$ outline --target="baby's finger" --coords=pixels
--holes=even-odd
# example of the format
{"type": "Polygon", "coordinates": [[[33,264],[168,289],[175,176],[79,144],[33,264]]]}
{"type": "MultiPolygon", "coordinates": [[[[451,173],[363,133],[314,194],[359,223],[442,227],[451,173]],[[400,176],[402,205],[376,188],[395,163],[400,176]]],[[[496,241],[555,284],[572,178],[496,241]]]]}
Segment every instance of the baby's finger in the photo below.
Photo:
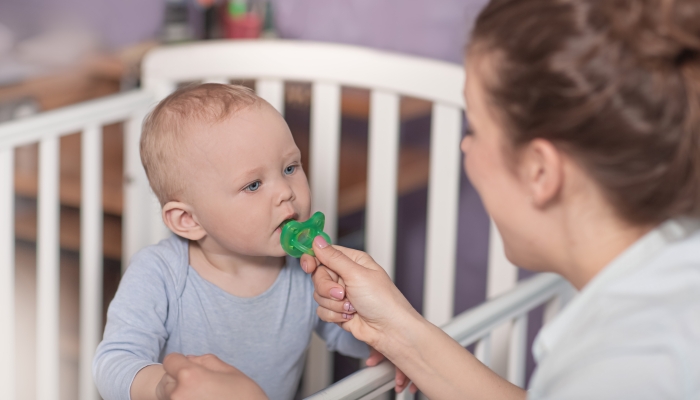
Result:
{"type": "Polygon", "coordinates": [[[333,323],[340,323],[347,322],[353,318],[354,314],[340,313],[335,312],[319,306],[317,309],[317,314],[322,321],[333,323]]]}
{"type": "Polygon", "coordinates": [[[314,257],[307,254],[303,254],[300,259],[300,265],[303,271],[304,271],[308,274],[313,274],[316,270],[316,269],[319,264],[318,260],[314,257]]]}
{"type": "Polygon", "coordinates": [[[318,293],[314,292],[314,298],[319,306],[334,312],[339,313],[351,314],[356,312],[354,308],[350,302],[346,300],[344,301],[340,301],[321,297],[318,293]]]}

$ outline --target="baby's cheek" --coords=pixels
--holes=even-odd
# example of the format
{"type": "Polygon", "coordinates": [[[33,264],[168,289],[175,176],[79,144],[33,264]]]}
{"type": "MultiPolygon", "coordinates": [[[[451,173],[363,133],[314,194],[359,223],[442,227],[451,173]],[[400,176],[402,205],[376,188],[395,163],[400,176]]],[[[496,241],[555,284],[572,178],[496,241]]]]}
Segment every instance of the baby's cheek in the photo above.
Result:
{"type": "Polygon", "coordinates": [[[306,220],[310,218],[311,214],[311,205],[310,192],[307,190],[304,196],[298,199],[297,203],[299,215],[299,220],[306,220]]]}

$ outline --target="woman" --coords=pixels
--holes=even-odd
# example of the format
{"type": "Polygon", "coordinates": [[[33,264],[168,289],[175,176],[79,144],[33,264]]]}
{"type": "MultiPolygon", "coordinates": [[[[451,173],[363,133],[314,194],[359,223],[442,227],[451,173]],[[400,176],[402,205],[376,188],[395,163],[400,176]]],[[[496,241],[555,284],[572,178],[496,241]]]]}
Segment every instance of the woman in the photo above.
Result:
{"type": "MultiPolygon", "coordinates": [[[[302,267],[313,276],[321,319],[337,323],[384,354],[432,399],[700,399],[700,120],[700,1],[692,0],[492,0],[477,20],[467,58],[465,95],[472,134],[462,140],[465,169],[501,233],[509,261],[529,270],[558,272],[581,291],[568,307],[540,333],[533,348],[538,364],[528,393],[497,376],[438,328],[427,322],[412,308],[379,265],[363,252],[330,246],[317,236],[313,245],[317,259],[303,256],[302,267]]],[[[401,376],[396,383],[400,391],[407,383],[401,376]]]]}

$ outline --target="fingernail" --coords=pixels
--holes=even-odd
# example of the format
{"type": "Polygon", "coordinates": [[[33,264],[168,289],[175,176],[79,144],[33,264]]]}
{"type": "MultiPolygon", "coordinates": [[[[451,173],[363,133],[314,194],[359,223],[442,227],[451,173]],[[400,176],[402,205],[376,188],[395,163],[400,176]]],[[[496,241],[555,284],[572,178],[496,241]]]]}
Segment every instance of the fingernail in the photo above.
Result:
{"type": "Polygon", "coordinates": [[[350,311],[351,304],[349,302],[345,302],[343,306],[345,311],[350,311]]]}
{"type": "Polygon", "coordinates": [[[330,296],[335,299],[340,300],[342,300],[344,297],[344,291],[341,289],[337,287],[335,287],[330,290],[330,296]]]}
{"type": "Polygon", "coordinates": [[[301,266],[301,267],[303,270],[303,271],[308,273],[307,269],[307,265],[306,261],[302,261],[301,266]]]}
{"type": "Polygon", "coordinates": [[[344,319],[348,319],[348,315],[344,313],[343,312],[342,316],[344,319]]]}
{"type": "Polygon", "coordinates": [[[351,313],[356,311],[354,307],[351,303],[348,302],[349,306],[349,307],[348,311],[351,312],[351,313]]]}
{"type": "Polygon", "coordinates": [[[325,239],[321,236],[320,235],[315,237],[314,241],[318,247],[322,249],[327,247],[328,245],[328,244],[325,239]]]}

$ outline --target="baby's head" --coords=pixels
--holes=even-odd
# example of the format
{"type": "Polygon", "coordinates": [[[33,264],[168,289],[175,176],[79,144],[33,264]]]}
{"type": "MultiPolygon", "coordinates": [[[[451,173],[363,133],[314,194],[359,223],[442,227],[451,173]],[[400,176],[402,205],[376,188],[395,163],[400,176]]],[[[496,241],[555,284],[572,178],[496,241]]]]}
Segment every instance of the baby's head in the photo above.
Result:
{"type": "Polygon", "coordinates": [[[283,117],[271,106],[245,87],[219,84],[204,84],[182,88],[161,101],[144,121],[141,142],[141,158],[151,186],[161,204],[164,222],[174,233],[191,240],[200,241],[203,248],[239,256],[284,256],[279,242],[280,226],[287,219],[308,219],[310,211],[310,194],[307,180],[301,165],[301,154],[283,117]]]}

